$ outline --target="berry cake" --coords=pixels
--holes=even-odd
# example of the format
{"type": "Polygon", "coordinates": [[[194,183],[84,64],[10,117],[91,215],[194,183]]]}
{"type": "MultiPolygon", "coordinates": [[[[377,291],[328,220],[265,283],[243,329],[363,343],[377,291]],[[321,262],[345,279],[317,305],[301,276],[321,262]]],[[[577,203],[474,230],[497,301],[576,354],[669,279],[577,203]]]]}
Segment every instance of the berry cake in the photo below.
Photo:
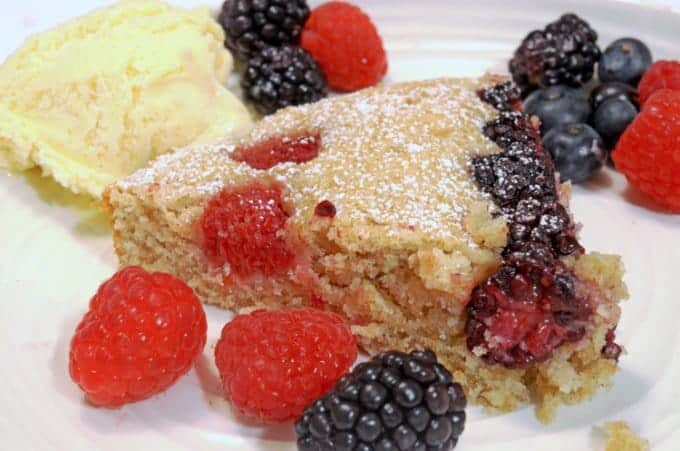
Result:
{"type": "Polygon", "coordinates": [[[347,320],[362,347],[370,353],[391,349],[431,348],[465,390],[469,401],[505,412],[526,403],[536,403],[538,418],[549,422],[559,404],[585,400],[610,381],[622,349],[614,341],[620,311],[617,302],[626,296],[619,257],[585,252],[575,236],[576,227],[567,209],[569,185],[559,185],[552,162],[542,149],[535,122],[519,111],[519,91],[499,77],[489,76],[478,79],[440,79],[375,88],[283,110],[264,119],[245,135],[217,144],[182,149],[157,159],[152,165],[109,187],[104,202],[112,213],[115,247],[121,263],[174,274],[185,280],[204,302],[235,310],[313,307],[337,312],[347,320]]]}

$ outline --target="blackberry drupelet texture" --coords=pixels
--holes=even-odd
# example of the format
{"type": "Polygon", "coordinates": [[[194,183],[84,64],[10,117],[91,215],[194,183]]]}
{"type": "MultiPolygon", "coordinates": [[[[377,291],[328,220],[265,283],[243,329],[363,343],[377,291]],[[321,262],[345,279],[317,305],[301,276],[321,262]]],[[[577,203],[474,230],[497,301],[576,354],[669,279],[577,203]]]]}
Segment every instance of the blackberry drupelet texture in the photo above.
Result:
{"type": "Polygon", "coordinates": [[[261,114],[270,114],[281,108],[313,102],[325,97],[327,93],[327,86],[323,75],[319,67],[309,54],[304,49],[294,46],[285,46],[281,47],[267,47],[250,59],[241,81],[241,85],[247,98],[261,114]]]}
{"type": "Polygon", "coordinates": [[[226,34],[225,45],[240,59],[246,60],[267,46],[279,46],[287,44],[298,44],[302,27],[309,16],[310,11],[305,0],[226,0],[223,5],[218,20],[226,34]]]}
{"type": "MultiPolygon", "coordinates": [[[[554,164],[541,145],[536,128],[528,116],[516,111],[509,111],[510,103],[501,104],[499,117],[484,126],[484,133],[504,150],[499,153],[475,158],[472,163],[473,176],[482,190],[490,194],[507,220],[509,230],[508,243],[503,253],[504,263],[498,271],[475,289],[467,306],[468,320],[466,325],[467,343],[469,349],[488,363],[498,363],[510,368],[525,368],[548,359],[562,343],[579,341],[585,334],[585,325],[594,309],[587,296],[579,293],[575,276],[558,258],[580,254],[584,251],[577,241],[575,227],[565,208],[559,203],[554,164]]],[[[602,351],[605,357],[613,357],[610,347],[602,351]]]]}
{"type": "Polygon", "coordinates": [[[334,450],[377,450],[448,451],[454,448],[464,428],[466,400],[462,387],[453,381],[451,373],[437,361],[435,354],[428,350],[416,350],[408,354],[394,351],[382,353],[371,360],[355,367],[351,373],[342,377],[331,391],[308,407],[295,425],[299,451],[334,450]]]}
{"type": "Polygon", "coordinates": [[[565,14],[556,21],[549,24],[542,30],[534,30],[525,37],[509,63],[509,69],[515,82],[522,91],[523,95],[528,95],[534,88],[563,84],[573,87],[580,87],[592,78],[595,64],[599,60],[601,53],[597,43],[598,34],[584,20],[574,14],[565,14]]]}
{"type": "Polygon", "coordinates": [[[478,94],[481,100],[491,105],[498,110],[508,111],[516,109],[519,105],[521,101],[521,93],[518,87],[512,82],[508,81],[480,90],[478,94]]]}

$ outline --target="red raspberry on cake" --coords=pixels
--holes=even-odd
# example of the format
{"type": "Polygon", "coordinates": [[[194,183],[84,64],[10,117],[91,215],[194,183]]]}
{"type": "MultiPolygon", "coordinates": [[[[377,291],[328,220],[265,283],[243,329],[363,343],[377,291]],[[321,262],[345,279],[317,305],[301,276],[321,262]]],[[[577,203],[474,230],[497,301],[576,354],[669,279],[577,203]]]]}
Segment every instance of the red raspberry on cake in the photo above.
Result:
{"type": "Polygon", "coordinates": [[[661,89],[680,90],[680,61],[674,61],[662,60],[654,63],[649,68],[644,74],[638,86],[641,104],[645,103],[653,93],[661,89]]]}
{"type": "Polygon", "coordinates": [[[657,92],[650,97],[637,117],[628,127],[620,139],[612,156],[618,170],[624,174],[630,183],[660,206],[670,211],[680,213],[680,139],[680,92],[664,89],[657,92]]]}
{"type": "Polygon", "coordinates": [[[312,134],[307,133],[290,136],[274,137],[251,146],[237,148],[230,156],[236,161],[244,162],[254,169],[269,169],[281,163],[291,162],[300,164],[310,161],[318,155],[321,140],[319,134],[312,134]]]}
{"type": "Polygon", "coordinates": [[[132,266],[121,270],[101,285],[91,300],[89,309],[79,324],[71,341],[69,360],[69,369],[72,380],[86,393],[87,400],[94,405],[106,407],[118,407],[124,404],[145,399],[166,389],[189,370],[205,346],[207,324],[203,309],[193,290],[181,280],[169,274],[158,272],[150,273],[139,267],[132,266]]]}
{"type": "Polygon", "coordinates": [[[386,54],[381,39],[373,22],[360,8],[344,2],[332,1],[320,6],[313,10],[302,32],[300,45],[316,60],[324,73],[330,87],[340,92],[348,92],[375,85],[385,76],[388,67],[386,54]]]}
{"type": "Polygon", "coordinates": [[[330,389],[355,361],[357,356],[357,340],[339,315],[312,309],[299,309],[285,311],[271,311],[259,310],[250,314],[237,316],[224,327],[215,349],[215,361],[221,376],[225,394],[231,401],[233,406],[246,416],[266,422],[280,422],[297,418],[310,403],[330,389]]]}
{"type": "Polygon", "coordinates": [[[288,215],[284,208],[281,196],[281,188],[276,184],[266,184],[258,181],[248,185],[234,189],[225,189],[213,197],[208,203],[201,221],[205,250],[212,260],[219,263],[228,263],[232,273],[240,277],[245,277],[259,273],[269,276],[283,272],[291,266],[295,257],[286,241],[283,232],[288,215]]]}

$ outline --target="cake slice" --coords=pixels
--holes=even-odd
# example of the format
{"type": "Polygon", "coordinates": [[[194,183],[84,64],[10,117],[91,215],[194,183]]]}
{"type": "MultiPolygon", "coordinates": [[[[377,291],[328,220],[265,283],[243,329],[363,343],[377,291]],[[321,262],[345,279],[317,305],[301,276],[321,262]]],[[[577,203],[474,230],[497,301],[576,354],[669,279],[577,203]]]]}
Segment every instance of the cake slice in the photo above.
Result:
{"type": "Polygon", "coordinates": [[[115,247],[121,263],[173,273],[189,283],[204,302],[234,310],[310,306],[336,311],[346,317],[366,351],[430,347],[464,387],[470,401],[510,412],[523,403],[536,403],[540,419],[550,421],[558,404],[579,402],[608,384],[622,349],[612,341],[620,312],[617,304],[626,294],[619,257],[586,253],[577,241],[574,224],[567,210],[568,185],[559,186],[551,160],[544,154],[532,120],[514,109],[519,100],[515,89],[495,76],[478,79],[441,79],[375,88],[281,111],[262,120],[244,136],[216,144],[183,149],[161,157],[150,166],[109,187],[104,200],[112,215],[115,247]]]}

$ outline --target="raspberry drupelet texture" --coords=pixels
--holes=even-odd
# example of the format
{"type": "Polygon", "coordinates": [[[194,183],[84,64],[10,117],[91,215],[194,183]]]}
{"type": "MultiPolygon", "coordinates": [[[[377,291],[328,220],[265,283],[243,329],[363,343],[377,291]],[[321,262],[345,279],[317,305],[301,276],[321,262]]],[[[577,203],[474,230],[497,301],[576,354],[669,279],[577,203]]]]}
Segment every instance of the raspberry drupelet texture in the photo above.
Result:
{"type": "Polygon", "coordinates": [[[204,250],[209,258],[216,264],[220,265],[225,263],[229,265],[230,272],[239,277],[246,277],[257,274],[271,276],[279,274],[291,267],[294,259],[294,254],[286,240],[284,230],[289,215],[283,205],[281,187],[277,184],[257,181],[247,185],[235,188],[226,188],[209,200],[200,222],[204,240],[204,250]]]}
{"type": "MultiPolygon", "coordinates": [[[[559,203],[553,163],[542,147],[538,135],[537,124],[533,124],[529,117],[511,109],[510,100],[505,103],[492,101],[499,104],[500,115],[484,127],[484,134],[503,149],[501,153],[475,158],[472,162],[473,176],[481,189],[490,194],[506,219],[509,227],[508,242],[503,252],[503,264],[498,271],[474,290],[467,306],[468,319],[466,329],[468,349],[489,363],[498,363],[510,368],[525,368],[548,359],[556,348],[566,342],[576,342],[584,336],[587,322],[593,312],[593,307],[588,297],[580,292],[576,278],[560,261],[560,257],[578,255],[584,251],[576,239],[575,227],[565,208],[559,203]]],[[[605,358],[618,358],[612,336],[612,343],[602,350],[605,358]]]]}
{"type": "Polygon", "coordinates": [[[264,48],[270,46],[276,47],[281,45],[298,43],[302,27],[309,16],[309,8],[305,0],[226,0],[223,4],[218,20],[225,32],[226,37],[225,42],[226,47],[233,51],[238,58],[245,60],[264,48]]]}
{"type": "Polygon", "coordinates": [[[632,185],[662,208],[671,212],[680,213],[680,140],[680,92],[665,89],[656,92],[646,101],[642,110],[625,130],[611,156],[618,170],[622,172],[632,185]]]}
{"type": "Polygon", "coordinates": [[[654,62],[648,70],[644,74],[638,86],[640,99],[640,103],[643,104],[650,98],[652,94],[658,90],[663,89],[680,90],[680,61],[674,61],[663,60],[654,62]]]}
{"type": "Polygon", "coordinates": [[[191,288],[182,281],[169,274],[157,272],[150,273],[139,267],[132,266],[122,269],[101,285],[91,300],[88,311],[79,324],[71,341],[69,357],[69,370],[71,378],[84,391],[89,402],[97,406],[118,407],[124,404],[145,399],[168,388],[181,376],[188,372],[205,345],[207,324],[203,308],[191,288]]]}
{"type": "Polygon", "coordinates": [[[348,92],[375,85],[385,76],[388,67],[387,58],[381,39],[373,22],[360,8],[344,2],[330,1],[313,10],[302,32],[300,45],[311,54],[320,66],[331,88],[343,92],[348,92]]]}
{"type": "Polygon", "coordinates": [[[535,88],[562,84],[574,87],[579,87],[586,83],[593,77],[594,67],[599,58],[601,53],[597,43],[597,33],[582,19],[574,14],[565,14],[556,21],[549,24],[542,30],[534,30],[525,37],[509,63],[509,69],[515,82],[522,91],[523,95],[527,95],[535,88]]]}
{"type": "Polygon", "coordinates": [[[244,162],[254,169],[266,170],[271,168],[278,164],[286,162],[303,163],[314,159],[318,154],[321,143],[321,137],[317,134],[300,134],[292,136],[283,136],[271,138],[251,146],[238,148],[231,154],[231,158],[237,161],[244,162]]]}
{"type": "Polygon", "coordinates": [[[339,315],[314,309],[299,309],[285,311],[271,311],[259,310],[249,314],[237,316],[224,327],[215,349],[215,361],[219,370],[225,394],[236,409],[246,416],[266,422],[281,422],[299,417],[305,407],[328,390],[357,359],[357,341],[339,315]]]}
{"type": "Polygon", "coordinates": [[[343,376],[331,391],[307,407],[295,426],[299,451],[334,450],[402,450],[425,451],[434,450],[449,451],[454,448],[464,429],[466,398],[460,385],[454,381],[450,372],[438,362],[435,354],[428,350],[416,350],[409,354],[393,351],[382,353],[367,362],[357,365],[350,374],[343,376]]]}

